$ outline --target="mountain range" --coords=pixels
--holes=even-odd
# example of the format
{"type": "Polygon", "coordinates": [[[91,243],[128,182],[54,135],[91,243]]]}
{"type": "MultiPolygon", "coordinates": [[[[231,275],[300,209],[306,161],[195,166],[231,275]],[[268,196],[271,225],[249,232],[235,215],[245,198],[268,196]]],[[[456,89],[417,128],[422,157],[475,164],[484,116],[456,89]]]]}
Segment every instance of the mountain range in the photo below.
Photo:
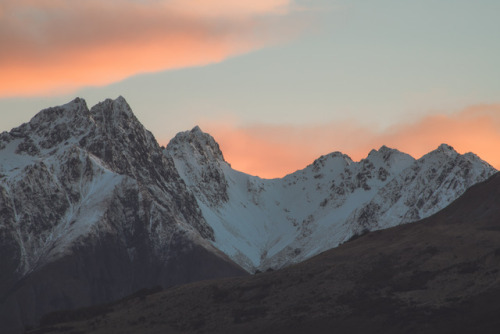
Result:
{"type": "Polygon", "coordinates": [[[368,232],[417,221],[442,210],[471,186],[487,179],[497,171],[472,153],[461,155],[445,144],[417,160],[406,154],[386,147],[371,151],[366,158],[357,163],[339,151],[323,156],[304,169],[279,179],[263,179],[234,170],[225,160],[216,141],[197,127],[179,134],[164,148],[160,147],[153,136],[137,119],[124,99],[120,97],[115,100],[106,100],[89,109],[84,100],[78,98],[65,105],[42,110],[31,121],[0,135],[0,327],[8,333],[19,333],[27,326],[35,325],[43,314],[60,309],[68,309],[116,300],[140,289],[159,285],[163,287],[206,279],[239,275],[286,267],[305,260],[368,232]]]}
{"type": "Polygon", "coordinates": [[[322,156],[304,169],[277,179],[263,179],[234,170],[225,160],[219,146],[212,137],[196,127],[189,131],[177,134],[166,147],[165,153],[172,158],[179,174],[195,197],[205,219],[214,231],[215,238],[213,245],[221,250],[248,271],[275,269],[299,262],[342,243],[357,235],[367,232],[412,222],[429,216],[445,207],[472,185],[486,179],[494,173],[495,169],[472,153],[461,155],[448,145],[444,144],[417,160],[409,155],[384,146],[377,150],[372,150],[365,159],[355,163],[348,155],[337,152],[322,156]]]}
{"type": "Polygon", "coordinates": [[[500,185],[500,173],[468,189],[464,195],[436,214],[413,224],[406,224],[366,234],[300,263],[280,270],[250,276],[197,282],[160,291],[145,291],[116,302],[97,307],[48,314],[42,321],[45,326],[29,334],[56,334],[62,331],[93,334],[144,333],[183,334],[200,333],[251,333],[276,334],[331,333],[444,334],[497,333],[500,323],[500,185]]]}

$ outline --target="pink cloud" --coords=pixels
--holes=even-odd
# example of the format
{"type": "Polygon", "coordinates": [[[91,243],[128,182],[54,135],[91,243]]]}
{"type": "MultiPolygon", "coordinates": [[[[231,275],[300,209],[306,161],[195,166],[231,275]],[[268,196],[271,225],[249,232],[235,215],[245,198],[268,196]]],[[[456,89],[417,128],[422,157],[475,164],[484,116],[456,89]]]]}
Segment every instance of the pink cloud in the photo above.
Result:
{"type": "Polygon", "coordinates": [[[0,5],[0,46],[0,74],[0,97],[67,92],[88,85],[105,85],[139,73],[152,72],[189,66],[198,66],[220,61],[228,57],[258,49],[287,36],[255,33],[266,29],[266,25],[291,10],[290,0],[253,1],[203,0],[195,6],[189,1],[134,0],[84,1],[62,0],[4,0],[0,5]]]}
{"type": "Polygon", "coordinates": [[[169,8],[183,12],[192,15],[196,15],[206,17],[219,17],[224,16],[229,17],[267,14],[285,14],[289,12],[291,8],[291,0],[259,0],[253,1],[215,0],[198,0],[194,2],[193,1],[179,0],[172,0],[164,3],[169,8]]]}
{"type": "Polygon", "coordinates": [[[410,154],[417,158],[436,148],[442,143],[446,143],[454,147],[459,153],[473,152],[500,170],[500,105],[478,105],[450,115],[443,114],[428,116],[412,123],[399,124],[378,132],[354,122],[340,122],[318,125],[265,125],[239,126],[232,124],[219,124],[207,122],[201,122],[202,129],[212,134],[219,143],[226,159],[236,169],[266,178],[280,177],[303,168],[320,156],[335,151],[340,151],[349,155],[354,160],[359,160],[365,157],[371,149],[385,145],[410,154]]]}

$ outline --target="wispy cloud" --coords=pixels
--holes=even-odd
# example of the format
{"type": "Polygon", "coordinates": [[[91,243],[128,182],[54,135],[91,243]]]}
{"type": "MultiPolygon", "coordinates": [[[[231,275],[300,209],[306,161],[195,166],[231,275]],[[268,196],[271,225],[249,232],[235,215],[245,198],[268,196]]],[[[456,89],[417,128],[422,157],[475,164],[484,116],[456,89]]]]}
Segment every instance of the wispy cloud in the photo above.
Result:
{"type": "MultiPolygon", "coordinates": [[[[239,1],[217,0],[186,1],[182,0],[2,0],[0,7],[0,97],[67,92],[86,85],[105,85],[136,74],[190,66],[203,65],[220,61],[228,57],[254,50],[288,37],[266,29],[292,11],[293,5],[290,0],[243,0],[239,1]]],[[[291,36],[294,28],[289,28],[291,36]]]]}
{"type": "Polygon", "coordinates": [[[219,124],[208,122],[201,122],[202,128],[213,135],[219,143],[226,158],[236,169],[266,178],[279,177],[305,167],[321,155],[336,151],[341,151],[357,161],[367,156],[370,150],[385,145],[408,153],[417,158],[436,148],[442,143],[446,143],[454,147],[460,153],[473,152],[500,170],[500,105],[478,105],[455,113],[431,115],[414,122],[395,125],[383,131],[377,131],[353,121],[318,125],[264,125],[240,126],[233,124],[219,124]]]}

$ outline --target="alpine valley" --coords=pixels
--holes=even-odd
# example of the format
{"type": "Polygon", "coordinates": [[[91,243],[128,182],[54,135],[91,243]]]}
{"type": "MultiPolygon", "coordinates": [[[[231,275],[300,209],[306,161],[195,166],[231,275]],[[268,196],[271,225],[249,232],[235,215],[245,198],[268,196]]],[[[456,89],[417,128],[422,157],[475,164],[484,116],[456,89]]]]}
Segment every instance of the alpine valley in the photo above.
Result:
{"type": "Polygon", "coordinates": [[[41,316],[52,311],[99,304],[122,298],[138,290],[157,286],[166,287],[200,280],[252,274],[258,271],[282,268],[305,260],[370,231],[384,229],[426,218],[446,207],[473,185],[486,180],[497,171],[472,153],[461,155],[446,143],[417,160],[407,154],[385,147],[371,151],[365,159],[355,162],[346,155],[336,152],[321,157],[305,168],[280,179],[262,179],[232,169],[213,138],[196,127],[175,136],[166,148],[160,147],[152,135],[137,119],[124,99],[120,97],[115,100],[106,100],[89,109],[84,100],[78,98],[65,105],[42,110],[31,121],[0,135],[0,327],[3,333],[21,333],[29,326],[36,326],[41,316]]]}

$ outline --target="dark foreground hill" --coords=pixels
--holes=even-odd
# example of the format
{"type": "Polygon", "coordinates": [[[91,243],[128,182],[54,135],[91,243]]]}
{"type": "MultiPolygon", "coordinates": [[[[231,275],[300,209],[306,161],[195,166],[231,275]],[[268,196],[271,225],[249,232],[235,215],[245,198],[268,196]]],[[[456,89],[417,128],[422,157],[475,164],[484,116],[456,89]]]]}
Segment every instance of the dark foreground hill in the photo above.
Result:
{"type": "Polygon", "coordinates": [[[500,204],[500,173],[484,182],[472,187],[461,197],[439,213],[420,222],[366,234],[337,248],[323,253],[305,262],[277,271],[246,277],[200,282],[176,287],[157,293],[150,294],[144,293],[121,301],[96,308],[50,314],[44,318],[45,327],[30,333],[288,333],[498,333],[500,326],[500,204]]]}

